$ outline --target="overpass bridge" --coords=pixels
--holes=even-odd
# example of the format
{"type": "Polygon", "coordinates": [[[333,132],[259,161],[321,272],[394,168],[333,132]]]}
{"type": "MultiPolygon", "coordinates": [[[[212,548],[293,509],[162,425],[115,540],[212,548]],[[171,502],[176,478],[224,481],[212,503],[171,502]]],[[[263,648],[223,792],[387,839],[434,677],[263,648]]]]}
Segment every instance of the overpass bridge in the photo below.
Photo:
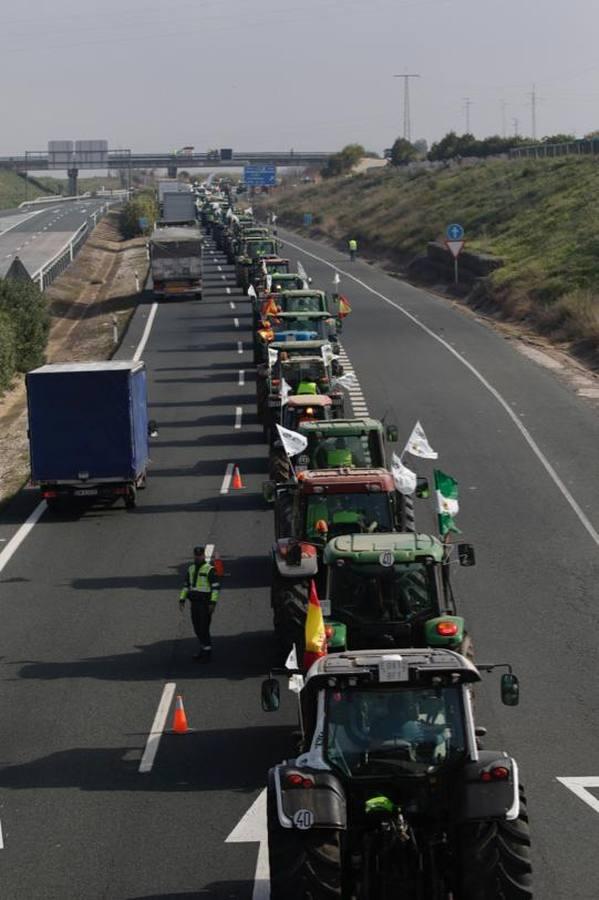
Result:
{"type": "Polygon", "coordinates": [[[27,151],[21,156],[0,157],[0,170],[11,170],[21,174],[37,171],[66,171],[69,179],[69,194],[77,194],[77,180],[80,169],[115,170],[129,174],[134,169],[158,168],[167,170],[170,177],[176,177],[178,169],[185,169],[242,167],[246,165],[274,165],[278,167],[303,167],[324,165],[334,152],[326,151],[277,151],[243,152],[228,150],[201,152],[135,152],[128,150],[108,150],[99,163],[80,162],[75,153],[69,160],[58,164],[50,153],[42,151],[27,151]]]}

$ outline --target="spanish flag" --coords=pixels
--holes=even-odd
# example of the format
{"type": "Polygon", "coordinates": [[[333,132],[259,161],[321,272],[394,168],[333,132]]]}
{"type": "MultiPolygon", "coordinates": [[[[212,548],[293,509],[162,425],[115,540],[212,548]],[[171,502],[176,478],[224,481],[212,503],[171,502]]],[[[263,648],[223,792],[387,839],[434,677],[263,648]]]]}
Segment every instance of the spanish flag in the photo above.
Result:
{"type": "Polygon", "coordinates": [[[349,302],[345,296],[339,294],[339,317],[343,318],[350,314],[352,310],[349,302]]]}
{"type": "Polygon", "coordinates": [[[327,654],[327,645],[325,627],[322,611],[314,580],[311,580],[308,606],[305,625],[305,637],[304,668],[306,673],[316,660],[327,654]]]}

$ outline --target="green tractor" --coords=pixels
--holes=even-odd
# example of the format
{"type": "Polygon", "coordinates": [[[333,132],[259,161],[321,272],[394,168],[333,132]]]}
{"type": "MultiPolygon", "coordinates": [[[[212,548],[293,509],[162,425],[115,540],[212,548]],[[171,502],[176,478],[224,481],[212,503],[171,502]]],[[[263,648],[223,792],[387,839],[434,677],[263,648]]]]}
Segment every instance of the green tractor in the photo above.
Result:
{"type": "MultiPolygon", "coordinates": [[[[342,467],[375,468],[388,468],[385,450],[385,442],[395,442],[397,438],[397,427],[393,425],[385,425],[376,419],[368,417],[351,419],[334,419],[323,421],[307,418],[297,423],[296,430],[308,440],[307,448],[294,458],[293,465],[296,472],[308,469],[326,469],[342,467]]],[[[291,476],[291,469],[289,459],[283,449],[275,444],[270,454],[269,465],[270,478],[276,482],[287,482],[291,476]]]]}
{"type": "Polygon", "coordinates": [[[329,365],[325,363],[319,351],[328,342],[320,341],[297,341],[285,343],[285,349],[278,352],[276,361],[272,365],[264,364],[258,366],[256,380],[257,404],[257,413],[262,422],[265,440],[270,443],[275,424],[281,423],[282,409],[287,398],[284,394],[285,385],[290,395],[311,396],[326,395],[331,397],[334,417],[344,417],[344,393],[334,387],[334,378],[342,374],[342,368],[335,358],[329,365]]]}
{"type": "Polygon", "coordinates": [[[336,320],[330,317],[328,313],[315,313],[307,312],[299,313],[287,312],[261,319],[258,326],[253,335],[253,357],[256,364],[267,362],[267,352],[269,345],[281,349],[285,349],[285,345],[292,342],[318,341],[324,343],[330,343],[333,354],[338,355],[340,350],[337,333],[336,320]]]}
{"type": "MultiPolygon", "coordinates": [[[[529,828],[525,796],[516,761],[506,751],[481,749],[480,740],[486,730],[476,726],[471,694],[474,685],[481,681],[481,670],[506,669],[501,678],[501,702],[514,707],[519,699],[519,681],[508,664],[475,667],[468,659],[444,647],[392,651],[377,649],[354,651],[320,657],[305,675],[290,667],[290,688],[299,693],[300,746],[298,755],[269,769],[266,801],[271,900],[526,900],[533,897],[529,828]]],[[[278,710],[281,700],[279,682],[272,676],[262,684],[262,708],[266,713],[278,710]]]]}
{"type": "Polygon", "coordinates": [[[271,235],[265,236],[248,237],[244,235],[238,244],[238,249],[235,260],[236,284],[242,288],[243,293],[246,294],[250,285],[250,271],[255,261],[265,257],[278,255],[279,241],[271,235]]]}
{"type": "MultiPolygon", "coordinates": [[[[323,563],[325,549],[330,540],[345,535],[362,536],[371,543],[384,534],[415,531],[413,500],[397,491],[391,474],[384,469],[336,469],[299,472],[296,480],[281,484],[266,482],[263,487],[265,498],[274,503],[275,539],[272,549],[271,603],[274,631],[282,650],[288,651],[293,644],[302,645],[310,582],[314,578],[320,595],[325,596],[327,570],[323,563]]],[[[425,496],[427,484],[422,480],[418,496],[425,496]]]]}
{"type": "MultiPolygon", "coordinates": [[[[326,619],[329,650],[364,649],[371,647],[447,647],[473,660],[473,646],[462,617],[458,615],[450,577],[450,568],[453,545],[439,541],[436,537],[424,534],[385,534],[375,533],[371,535],[353,534],[334,537],[324,548],[323,565],[326,569],[326,584],[321,605],[326,619]]],[[[458,562],[463,566],[475,565],[474,549],[468,543],[457,544],[458,562]]]]}

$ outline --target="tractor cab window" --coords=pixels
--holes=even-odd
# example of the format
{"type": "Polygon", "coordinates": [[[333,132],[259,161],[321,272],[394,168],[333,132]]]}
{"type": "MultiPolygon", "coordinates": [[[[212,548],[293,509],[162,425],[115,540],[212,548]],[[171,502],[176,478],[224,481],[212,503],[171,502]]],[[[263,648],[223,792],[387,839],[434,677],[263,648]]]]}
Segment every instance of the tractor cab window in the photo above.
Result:
{"type": "Polygon", "coordinates": [[[409,689],[394,685],[387,688],[379,687],[361,690],[351,689],[328,689],[327,694],[327,725],[325,745],[325,755],[331,764],[348,776],[373,776],[418,774],[460,760],[465,753],[466,743],[461,688],[449,687],[409,689]]]}
{"type": "Polygon", "coordinates": [[[367,439],[356,435],[348,435],[319,439],[311,435],[308,450],[310,457],[311,468],[322,469],[341,467],[363,467],[370,468],[375,465],[371,455],[367,439]]]}
{"type": "Polygon", "coordinates": [[[291,297],[286,300],[286,312],[323,312],[323,305],[320,296],[313,296],[311,297],[291,297]]]}
{"type": "Polygon", "coordinates": [[[339,535],[357,533],[389,532],[393,530],[393,525],[388,495],[384,493],[365,493],[321,494],[311,494],[306,496],[306,533],[309,538],[332,538],[339,535]]]}
{"type": "Polygon", "coordinates": [[[284,274],[288,274],[289,270],[289,263],[278,262],[274,263],[267,263],[267,272],[275,277],[277,273],[284,274]]]}
{"type": "Polygon", "coordinates": [[[397,564],[387,569],[375,564],[352,563],[348,561],[344,566],[331,566],[329,592],[332,616],[348,623],[365,624],[376,622],[409,622],[415,618],[427,618],[434,615],[437,608],[436,585],[433,569],[421,562],[397,564]]]}
{"type": "Polygon", "coordinates": [[[265,240],[263,241],[251,241],[248,245],[248,255],[254,258],[258,256],[273,255],[276,250],[274,241],[265,240]]]}
{"type": "Polygon", "coordinates": [[[313,359],[298,363],[297,358],[292,362],[283,361],[281,367],[283,376],[289,385],[294,389],[302,382],[318,382],[326,376],[323,360],[313,359]]]}

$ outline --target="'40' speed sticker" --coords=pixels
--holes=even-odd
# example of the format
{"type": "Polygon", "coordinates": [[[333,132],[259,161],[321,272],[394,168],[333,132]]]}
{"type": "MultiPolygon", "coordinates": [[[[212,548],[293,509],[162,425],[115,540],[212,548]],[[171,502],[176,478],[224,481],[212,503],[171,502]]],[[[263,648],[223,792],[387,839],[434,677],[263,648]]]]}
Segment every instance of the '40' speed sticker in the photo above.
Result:
{"type": "Polygon", "coordinates": [[[293,822],[295,827],[301,830],[308,830],[314,825],[314,816],[311,810],[305,809],[299,809],[293,816],[293,822]]]}

